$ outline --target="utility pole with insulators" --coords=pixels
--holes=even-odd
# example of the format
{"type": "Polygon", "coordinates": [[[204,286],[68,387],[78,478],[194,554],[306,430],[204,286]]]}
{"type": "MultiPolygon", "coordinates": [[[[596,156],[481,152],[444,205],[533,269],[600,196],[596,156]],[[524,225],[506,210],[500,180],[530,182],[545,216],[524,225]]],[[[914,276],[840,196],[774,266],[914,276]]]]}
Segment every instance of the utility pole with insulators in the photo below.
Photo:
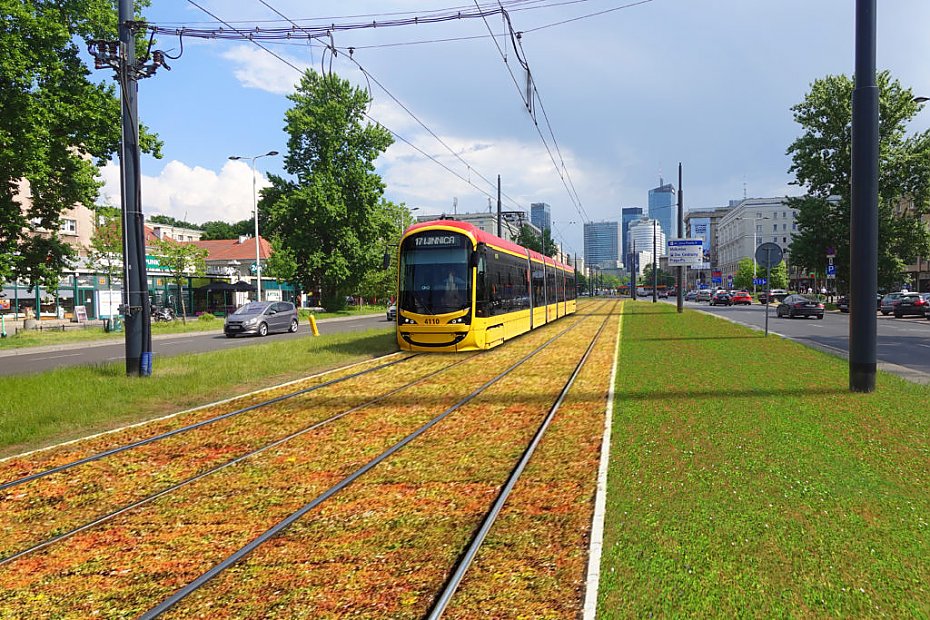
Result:
{"type": "Polygon", "coordinates": [[[124,317],[126,374],[130,376],[149,376],[152,370],[151,311],[148,293],[145,256],[144,217],[141,204],[141,179],[137,95],[139,79],[152,76],[160,65],[170,70],[164,61],[165,55],[161,50],[153,52],[150,63],[148,56],[137,63],[135,52],[135,30],[145,25],[134,21],[134,0],[120,0],[118,8],[118,41],[88,41],[88,52],[95,57],[95,69],[113,68],[120,88],[122,117],[122,140],[120,153],[123,244],[123,295],[120,313],[124,317]]]}

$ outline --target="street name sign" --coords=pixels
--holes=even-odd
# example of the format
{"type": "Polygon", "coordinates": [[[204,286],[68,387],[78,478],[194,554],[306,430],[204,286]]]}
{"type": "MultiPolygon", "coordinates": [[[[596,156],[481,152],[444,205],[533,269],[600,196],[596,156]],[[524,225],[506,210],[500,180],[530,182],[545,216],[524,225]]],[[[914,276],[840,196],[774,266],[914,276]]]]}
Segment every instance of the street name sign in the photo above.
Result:
{"type": "Polygon", "coordinates": [[[667,245],[668,251],[668,266],[700,266],[703,262],[703,239],[673,239],[668,241],[667,245]]]}

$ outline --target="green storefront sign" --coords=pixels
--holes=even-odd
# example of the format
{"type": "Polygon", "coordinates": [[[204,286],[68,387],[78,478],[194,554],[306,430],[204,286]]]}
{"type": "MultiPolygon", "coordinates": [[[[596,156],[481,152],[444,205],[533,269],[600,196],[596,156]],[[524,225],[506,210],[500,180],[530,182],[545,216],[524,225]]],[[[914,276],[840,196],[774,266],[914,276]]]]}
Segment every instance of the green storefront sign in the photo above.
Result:
{"type": "Polygon", "coordinates": [[[170,271],[160,264],[160,257],[150,255],[146,255],[146,273],[154,273],[158,272],[162,273],[170,271]]]}

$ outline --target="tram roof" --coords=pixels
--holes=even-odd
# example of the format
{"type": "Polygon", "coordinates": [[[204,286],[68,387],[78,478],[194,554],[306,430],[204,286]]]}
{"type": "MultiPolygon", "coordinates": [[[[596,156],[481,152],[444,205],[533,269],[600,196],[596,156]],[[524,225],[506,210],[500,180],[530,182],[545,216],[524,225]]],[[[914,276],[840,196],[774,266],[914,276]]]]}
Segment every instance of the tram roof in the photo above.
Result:
{"type": "Polygon", "coordinates": [[[565,264],[550,257],[545,257],[540,253],[517,244],[509,240],[504,239],[482,230],[470,223],[451,219],[438,219],[414,224],[405,231],[404,236],[416,231],[440,226],[453,229],[457,229],[470,234],[479,242],[484,242],[521,255],[525,255],[527,251],[533,259],[544,261],[548,264],[555,264],[569,271],[574,271],[574,267],[565,264]]]}

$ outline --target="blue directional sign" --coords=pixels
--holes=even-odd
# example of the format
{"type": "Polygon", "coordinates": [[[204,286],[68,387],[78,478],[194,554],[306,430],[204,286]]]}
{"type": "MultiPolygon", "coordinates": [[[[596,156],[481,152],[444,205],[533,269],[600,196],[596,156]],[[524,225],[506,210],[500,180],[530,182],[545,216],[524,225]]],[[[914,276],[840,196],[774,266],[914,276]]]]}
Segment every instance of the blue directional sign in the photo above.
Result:
{"type": "Polygon", "coordinates": [[[826,272],[827,276],[835,276],[836,272],[836,265],[827,265],[826,272]]]}
{"type": "Polygon", "coordinates": [[[753,280],[753,284],[756,285],[763,285],[767,284],[767,279],[765,278],[754,278],[753,280]]]}

